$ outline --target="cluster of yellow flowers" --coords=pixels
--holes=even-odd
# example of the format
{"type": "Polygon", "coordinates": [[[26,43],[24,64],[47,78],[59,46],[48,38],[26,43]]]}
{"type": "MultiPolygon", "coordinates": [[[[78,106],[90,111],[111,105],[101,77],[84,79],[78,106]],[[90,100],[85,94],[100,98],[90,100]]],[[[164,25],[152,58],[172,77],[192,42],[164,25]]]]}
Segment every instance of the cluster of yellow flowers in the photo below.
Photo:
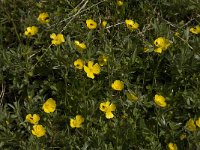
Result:
{"type": "Polygon", "coordinates": [[[96,77],[93,75],[97,75],[100,74],[101,70],[101,67],[107,65],[108,60],[108,56],[106,55],[100,55],[98,59],[98,63],[95,63],[95,65],[93,60],[88,61],[87,64],[88,65],[86,65],[84,60],[80,59],[80,58],[74,61],[74,66],[75,68],[80,70],[85,69],[83,70],[87,73],[87,77],[93,79],[96,77]]]}
{"type": "MultiPolygon", "coordinates": [[[[74,61],[74,68],[80,70],[84,70],[88,78],[94,79],[96,75],[99,75],[101,71],[101,67],[107,65],[109,56],[105,55],[100,55],[98,58],[98,63],[95,63],[92,59],[86,62],[80,58],[74,61]]],[[[38,124],[40,120],[40,116],[37,114],[28,114],[25,119],[29,123],[33,124],[32,134],[39,138],[45,135],[46,131],[44,127],[40,124],[38,124]]],[[[115,117],[114,116],[113,112],[116,111],[116,105],[109,101],[101,102],[99,108],[105,115],[106,119],[111,119],[115,117]]],[[[165,51],[169,48],[171,44],[169,40],[164,37],[158,37],[153,43],[156,47],[154,51],[157,53],[161,53],[165,51]]],[[[42,108],[45,113],[53,113],[56,109],[56,101],[50,97],[43,105],[42,108]]],[[[57,34],[55,33],[50,34],[50,39],[52,39],[51,44],[55,46],[65,43],[65,39],[64,35],[60,33],[57,34]]],[[[80,128],[86,119],[80,115],[76,115],[75,118],[70,118],[70,126],[73,128],[80,128]]],[[[190,131],[196,131],[196,126],[200,127],[200,117],[195,121],[192,119],[188,120],[186,124],[186,129],[190,131]]],[[[154,97],[154,101],[156,105],[163,108],[168,106],[166,100],[162,95],[156,94],[154,97]]],[[[131,19],[126,19],[125,22],[126,27],[131,31],[135,31],[139,28],[139,24],[131,19]]],[[[124,82],[120,80],[116,80],[110,85],[113,90],[120,91],[124,90],[124,82]]],[[[32,37],[38,33],[38,28],[35,26],[27,27],[24,33],[27,37],[32,37]]],[[[49,24],[50,20],[48,13],[44,12],[39,15],[37,19],[41,24],[49,24]]],[[[87,49],[87,45],[81,41],[75,40],[74,43],[75,48],[81,53],[87,49]]],[[[85,23],[87,28],[91,30],[97,29],[98,23],[91,19],[87,19],[85,23]]],[[[132,101],[137,101],[138,97],[132,92],[128,91],[126,94],[127,98],[132,101]]],[[[200,34],[200,27],[198,24],[197,26],[190,28],[190,32],[196,34],[200,34]]],[[[176,150],[178,149],[176,144],[170,142],[168,145],[169,150],[176,150]]],[[[100,25],[105,29],[107,25],[107,21],[103,20],[100,25]]],[[[124,4],[122,0],[118,0],[117,3],[118,6],[122,6],[124,4]]],[[[145,48],[145,51],[148,51],[148,48],[145,48]]]]}
{"type": "MultiPolygon", "coordinates": [[[[46,134],[46,130],[45,129],[42,125],[38,124],[39,120],[40,120],[40,116],[37,114],[28,114],[25,119],[26,121],[32,124],[35,124],[33,125],[32,134],[39,138],[40,137],[44,136],[46,134]]],[[[55,111],[56,109],[56,101],[54,99],[50,98],[43,104],[42,109],[43,109],[45,113],[51,113],[55,111]]]]}
{"type": "MultiPolygon", "coordinates": [[[[154,45],[157,47],[153,50],[157,53],[161,53],[167,50],[168,48],[171,44],[169,40],[163,37],[158,37],[158,38],[154,40],[154,45]]],[[[198,25],[194,27],[192,27],[190,28],[190,32],[192,32],[194,34],[200,34],[200,26],[198,25]]],[[[144,52],[149,52],[149,48],[145,47],[144,50],[144,52]]],[[[180,34],[177,32],[175,32],[175,36],[179,36],[180,34]]]]}
{"type": "MultiPolygon", "coordinates": [[[[33,124],[32,134],[39,138],[40,137],[44,136],[46,133],[46,132],[45,128],[41,125],[37,123],[40,121],[40,116],[37,114],[28,114],[27,116],[26,114],[25,120],[30,123],[33,124]]],[[[56,109],[56,102],[53,98],[49,98],[49,100],[48,98],[44,104],[43,103],[42,109],[43,109],[45,113],[53,113],[56,109]]],[[[70,118],[70,126],[73,128],[80,128],[82,123],[84,122],[84,118],[80,115],[76,115],[75,119],[70,118]]]]}

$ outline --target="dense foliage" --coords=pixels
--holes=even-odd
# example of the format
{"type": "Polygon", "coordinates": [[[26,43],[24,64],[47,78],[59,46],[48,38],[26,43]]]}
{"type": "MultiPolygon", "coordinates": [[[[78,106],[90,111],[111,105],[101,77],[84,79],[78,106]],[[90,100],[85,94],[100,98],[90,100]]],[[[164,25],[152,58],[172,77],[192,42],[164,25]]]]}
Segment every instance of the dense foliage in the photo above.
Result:
{"type": "Polygon", "coordinates": [[[0,0],[0,7],[0,142],[0,149],[93,149],[106,150],[110,149],[161,150],[165,149],[174,150],[191,150],[200,149],[200,46],[200,4],[198,0],[126,0],[122,1],[112,0],[0,0]]]}

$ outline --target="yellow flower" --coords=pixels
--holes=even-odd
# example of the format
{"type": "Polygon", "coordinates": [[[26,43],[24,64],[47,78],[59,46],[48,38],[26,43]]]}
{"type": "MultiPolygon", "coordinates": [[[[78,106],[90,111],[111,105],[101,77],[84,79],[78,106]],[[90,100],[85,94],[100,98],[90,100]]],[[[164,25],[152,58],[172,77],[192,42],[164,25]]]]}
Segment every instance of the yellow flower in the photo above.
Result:
{"type": "Polygon", "coordinates": [[[180,36],[180,33],[179,32],[175,32],[174,35],[176,36],[180,36]]]}
{"type": "Polygon", "coordinates": [[[98,58],[99,65],[102,66],[107,65],[108,60],[108,56],[104,55],[100,55],[98,58]]]}
{"type": "Polygon", "coordinates": [[[88,63],[88,67],[84,65],[84,70],[87,74],[87,77],[94,79],[95,76],[93,75],[96,74],[98,75],[100,73],[100,69],[101,69],[98,63],[94,64],[94,62],[93,61],[89,61],[88,63]]]}
{"type": "Polygon", "coordinates": [[[139,28],[139,24],[138,23],[133,21],[134,20],[125,20],[125,23],[128,29],[133,30],[138,29],[139,28]]]}
{"type": "Polygon", "coordinates": [[[171,141],[168,145],[169,150],[178,150],[177,145],[175,143],[171,143],[171,141]]]}
{"type": "Polygon", "coordinates": [[[200,128],[200,116],[195,122],[198,127],[200,128]]]}
{"type": "Polygon", "coordinates": [[[102,102],[100,105],[99,109],[105,113],[107,119],[110,119],[114,117],[113,113],[111,112],[114,111],[115,111],[116,107],[116,105],[112,103],[111,104],[108,100],[107,102],[102,102]]]}
{"type": "Polygon", "coordinates": [[[37,124],[38,123],[40,119],[39,115],[35,114],[31,115],[33,114],[29,114],[27,115],[26,116],[26,121],[32,124],[37,124]]]}
{"type": "Polygon", "coordinates": [[[119,80],[115,80],[114,83],[112,83],[111,87],[115,90],[120,91],[124,89],[124,82],[119,80]]]}
{"type": "Polygon", "coordinates": [[[42,110],[43,108],[44,112],[49,113],[54,112],[56,108],[56,101],[51,98],[49,98],[43,105],[42,110]]]}
{"type": "Polygon", "coordinates": [[[82,123],[84,122],[84,118],[80,115],[76,115],[75,119],[70,119],[70,126],[73,128],[80,128],[82,123]]]}
{"type": "Polygon", "coordinates": [[[36,35],[38,32],[38,28],[35,26],[30,26],[32,27],[27,27],[25,32],[24,33],[25,35],[30,37],[36,35]]]}
{"type": "Polygon", "coordinates": [[[156,94],[154,98],[155,103],[159,106],[162,107],[166,107],[167,105],[166,101],[165,103],[165,98],[163,96],[156,94]]]}
{"type": "Polygon", "coordinates": [[[83,43],[78,42],[80,41],[75,40],[74,42],[75,46],[78,50],[82,52],[84,50],[87,48],[85,44],[83,43]]]}
{"type": "Polygon", "coordinates": [[[184,133],[180,135],[180,140],[182,140],[186,138],[188,136],[184,133]]]}
{"type": "Polygon", "coordinates": [[[119,0],[117,2],[117,6],[122,6],[123,5],[123,1],[119,0]]]}
{"type": "Polygon", "coordinates": [[[135,102],[139,99],[138,98],[134,93],[130,92],[126,92],[126,95],[129,100],[135,102]]]}
{"type": "Polygon", "coordinates": [[[32,134],[38,137],[38,138],[44,136],[46,132],[46,131],[42,125],[34,125],[33,127],[32,134]]]}
{"type": "Polygon", "coordinates": [[[191,118],[187,121],[186,125],[186,129],[189,131],[196,131],[196,126],[193,119],[191,118]]]}
{"type": "Polygon", "coordinates": [[[49,22],[50,20],[49,21],[49,17],[48,13],[44,12],[45,13],[40,13],[37,19],[41,24],[44,24],[49,22]]]}
{"type": "Polygon", "coordinates": [[[50,36],[50,37],[52,40],[52,44],[57,46],[58,45],[59,45],[64,42],[65,42],[65,40],[63,34],[57,34],[57,35],[54,33],[53,32],[50,36]]]}
{"type": "Polygon", "coordinates": [[[101,25],[102,25],[102,26],[104,29],[107,25],[107,21],[103,21],[101,25]]]}
{"type": "Polygon", "coordinates": [[[75,68],[82,70],[84,66],[84,61],[81,59],[76,59],[78,60],[74,61],[74,64],[75,68]]]}
{"type": "Polygon", "coordinates": [[[170,44],[169,40],[162,37],[157,38],[154,42],[154,44],[157,48],[158,46],[158,48],[154,50],[154,51],[158,53],[162,53],[162,51],[167,49],[170,45],[170,44]]]}
{"type": "Polygon", "coordinates": [[[192,32],[194,34],[200,34],[200,26],[198,25],[192,28],[190,28],[190,32],[192,32]]]}
{"type": "Polygon", "coordinates": [[[93,20],[91,19],[87,19],[86,22],[87,27],[90,29],[95,29],[97,27],[97,23],[93,20]]]}

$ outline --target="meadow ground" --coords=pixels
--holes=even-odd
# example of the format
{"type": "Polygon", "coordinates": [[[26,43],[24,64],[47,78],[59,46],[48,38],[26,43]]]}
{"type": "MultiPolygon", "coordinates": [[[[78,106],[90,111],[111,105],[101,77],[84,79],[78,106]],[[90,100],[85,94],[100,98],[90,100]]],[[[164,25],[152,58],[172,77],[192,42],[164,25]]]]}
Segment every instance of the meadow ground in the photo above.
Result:
{"type": "Polygon", "coordinates": [[[6,150],[57,149],[71,149],[84,150],[89,149],[102,150],[200,150],[200,12],[200,4],[199,0],[91,0],[0,0],[0,137],[0,149],[6,150]]]}

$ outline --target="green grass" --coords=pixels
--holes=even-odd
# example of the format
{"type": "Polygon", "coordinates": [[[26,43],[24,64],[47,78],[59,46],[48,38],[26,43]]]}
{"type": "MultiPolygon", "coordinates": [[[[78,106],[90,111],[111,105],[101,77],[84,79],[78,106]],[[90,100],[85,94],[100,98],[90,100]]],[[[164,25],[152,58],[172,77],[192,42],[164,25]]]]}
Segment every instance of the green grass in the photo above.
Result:
{"type": "Polygon", "coordinates": [[[115,0],[76,0],[54,0],[50,1],[40,0],[0,0],[0,7],[0,135],[0,149],[80,149],[119,150],[124,149],[147,150],[160,150],[167,149],[170,142],[175,143],[180,150],[189,150],[200,149],[200,130],[196,123],[196,131],[189,131],[186,124],[191,117],[196,121],[200,116],[200,70],[200,36],[190,32],[190,28],[200,24],[200,8],[198,0],[160,0],[156,1],[148,0],[124,1],[124,6],[117,6],[115,0]],[[73,62],[80,57],[86,62],[92,59],[96,64],[101,54],[108,56],[108,64],[102,67],[99,75],[95,75],[94,79],[88,78],[84,70],[75,69],[73,62]],[[38,138],[31,133],[33,125],[25,120],[27,114],[39,114],[40,118],[39,124],[43,125],[46,131],[46,135],[38,138]],[[108,100],[115,104],[114,118],[108,120],[99,108],[101,103],[108,100]],[[171,44],[162,54],[154,52],[155,47],[154,42],[158,37],[163,37],[169,40],[171,44]],[[48,114],[42,109],[43,104],[48,98],[53,98],[57,104],[55,112],[48,114]],[[83,116],[85,120],[81,128],[70,128],[70,119],[79,114],[83,116]],[[52,45],[50,37],[52,33],[63,33],[65,42],[57,46],[52,45]],[[25,37],[24,32],[28,26],[37,26],[39,30],[34,37],[25,37]],[[48,12],[50,20],[49,24],[41,24],[36,20],[41,12],[48,12]],[[155,94],[161,94],[166,100],[167,106],[163,108],[157,105],[154,101],[155,94]],[[139,29],[131,31],[125,25],[125,19],[131,19],[139,23],[139,29]],[[110,85],[116,80],[122,80],[125,85],[123,91],[114,91],[110,85]],[[87,45],[86,52],[80,53],[74,45],[74,39],[83,42],[87,45]],[[97,29],[89,30],[84,22],[88,19],[94,19],[97,23],[97,29]],[[134,93],[139,99],[135,102],[129,100],[126,95],[127,91],[134,93]],[[108,23],[106,28],[101,27],[101,23],[105,19],[108,23]],[[149,48],[150,52],[145,53],[143,48],[149,48]],[[186,139],[179,139],[182,134],[186,135],[186,139]],[[175,32],[179,32],[179,36],[175,36],[175,32]]]}

